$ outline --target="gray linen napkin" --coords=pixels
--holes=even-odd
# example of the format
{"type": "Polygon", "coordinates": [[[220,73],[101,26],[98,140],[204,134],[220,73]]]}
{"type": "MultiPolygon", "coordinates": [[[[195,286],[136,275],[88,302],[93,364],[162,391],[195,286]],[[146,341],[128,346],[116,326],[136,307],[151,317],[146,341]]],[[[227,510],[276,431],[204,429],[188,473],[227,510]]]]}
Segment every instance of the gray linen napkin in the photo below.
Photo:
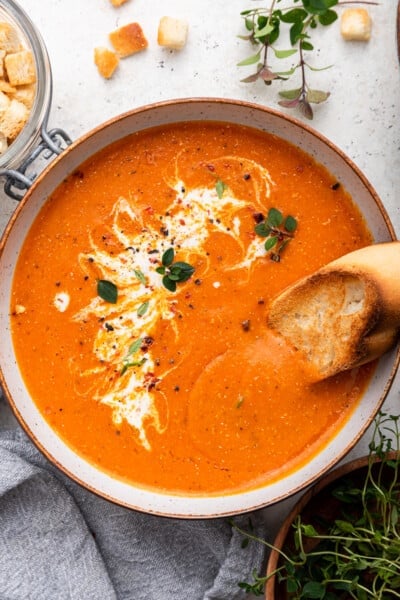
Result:
{"type": "MultiPolygon", "coordinates": [[[[242,536],[233,530],[226,519],[200,520],[178,520],[146,515],[117,506],[94,495],[73,482],[52,466],[18,427],[9,431],[0,431],[0,600],[118,600],[122,599],[143,600],[237,600],[245,596],[238,586],[238,581],[251,579],[252,569],[260,570],[264,557],[262,544],[252,542],[244,550],[241,546],[242,536]]],[[[256,535],[266,536],[261,513],[253,513],[252,519],[256,535]]],[[[237,517],[238,525],[247,524],[248,516],[237,517]]]]}

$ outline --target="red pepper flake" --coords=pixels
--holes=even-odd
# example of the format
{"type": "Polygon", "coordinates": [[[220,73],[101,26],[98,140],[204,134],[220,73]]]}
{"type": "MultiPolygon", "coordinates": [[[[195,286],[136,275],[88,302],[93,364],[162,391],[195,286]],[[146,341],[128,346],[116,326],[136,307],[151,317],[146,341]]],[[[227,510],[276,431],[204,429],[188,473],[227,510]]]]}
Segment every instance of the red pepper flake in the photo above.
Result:
{"type": "Polygon", "coordinates": [[[151,215],[154,214],[154,210],[152,206],[149,206],[145,208],[144,211],[151,215]]]}
{"type": "Polygon", "coordinates": [[[180,220],[179,218],[179,221],[180,225],[184,225],[183,226],[185,225],[185,220],[181,218],[180,220]]]}
{"type": "Polygon", "coordinates": [[[214,172],[215,170],[215,166],[212,164],[207,164],[206,166],[209,171],[214,172]]]}

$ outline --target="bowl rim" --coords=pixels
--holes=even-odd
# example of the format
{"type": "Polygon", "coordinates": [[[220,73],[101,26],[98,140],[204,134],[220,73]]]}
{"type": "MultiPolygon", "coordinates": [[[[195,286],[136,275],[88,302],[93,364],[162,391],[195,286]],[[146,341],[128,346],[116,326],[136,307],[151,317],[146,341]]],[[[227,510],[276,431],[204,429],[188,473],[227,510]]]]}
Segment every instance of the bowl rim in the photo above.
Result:
{"type": "MultiPolygon", "coordinates": [[[[310,485],[335,465],[354,447],[373,420],[376,412],[367,418],[362,428],[345,447],[330,460],[323,470],[308,477],[289,491],[283,492],[271,501],[258,501],[250,500],[243,506],[239,500],[233,500],[226,508],[223,502],[218,506],[218,499],[244,497],[246,492],[228,493],[222,496],[207,495],[207,500],[214,503],[213,510],[207,507],[198,496],[184,496],[187,507],[182,508],[182,494],[167,494],[151,490],[150,495],[160,495],[167,499],[167,508],[161,509],[157,506],[147,506],[115,497],[115,494],[101,490],[87,482],[83,477],[63,464],[54,456],[54,452],[43,440],[39,440],[20,412],[19,408],[10,391],[0,363],[0,381],[15,417],[28,436],[47,459],[63,473],[86,489],[107,500],[128,508],[155,515],[179,518],[214,518],[246,513],[274,504],[295,494],[310,485]],[[179,509],[175,507],[174,499],[179,503],[179,509]]],[[[107,129],[143,113],[148,114],[155,110],[167,108],[177,109],[177,118],[172,122],[181,122],[188,119],[180,118],[179,106],[183,104],[205,106],[209,104],[243,108],[245,110],[254,110],[278,119],[307,133],[330,148],[330,150],[346,163],[370,194],[385,223],[392,242],[396,240],[395,230],[383,204],[374,188],[359,168],[346,154],[331,141],[311,127],[296,118],[262,105],[239,100],[210,97],[191,97],[170,100],[148,104],[120,114],[100,124],[77,139],[49,164],[45,168],[39,175],[18,205],[5,229],[0,241],[0,261],[14,225],[33,193],[42,183],[50,172],[80,146],[100,133],[104,133],[107,129]]],[[[400,344],[396,350],[390,372],[376,406],[376,411],[380,408],[391,387],[400,362],[400,344]]],[[[140,487],[133,486],[136,492],[142,493],[140,487]]],[[[257,489],[266,488],[261,485],[257,489]]]]}

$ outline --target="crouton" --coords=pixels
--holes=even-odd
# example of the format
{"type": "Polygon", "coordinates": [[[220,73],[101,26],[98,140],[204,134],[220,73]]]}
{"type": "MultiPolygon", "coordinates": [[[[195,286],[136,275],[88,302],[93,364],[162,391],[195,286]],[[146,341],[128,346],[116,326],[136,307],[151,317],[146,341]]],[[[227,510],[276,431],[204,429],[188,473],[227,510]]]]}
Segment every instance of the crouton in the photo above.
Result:
{"type": "Polygon", "coordinates": [[[4,94],[10,95],[14,94],[16,91],[16,87],[12,86],[11,84],[4,80],[0,79],[0,91],[6,93],[4,94]]]}
{"type": "Polygon", "coordinates": [[[11,25],[7,22],[0,22],[0,49],[5,51],[7,53],[17,52],[22,49],[22,47],[19,35],[16,29],[11,25]]]}
{"type": "Polygon", "coordinates": [[[7,139],[12,140],[18,135],[28,120],[29,115],[29,111],[24,104],[14,99],[12,99],[4,113],[0,115],[0,131],[4,134],[7,139]]]}
{"type": "Polygon", "coordinates": [[[0,50],[0,78],[4,78],[5,76],[4,59],[6,55],[6,51],[4,50],[0,50]]]}
{"type": "Polygon", "coordinates": [[[346,40],[361,41],[366,41],[370,40],[372,24],[370,16],[368,12],[365,8],[349,8],[344,10],[342,14],[340,28],[342,37],[346,40]]]}
{"type": "Polygon", "coordinates": [[[123,58],[143,50],[148,46],[148,42],[139,23],[133,22],[119,28],[109,34],[109,38],[112,45],[119,57],[123,58]]]}
{"type": "Polygon", "coordinates": [[[15,90],[15,92],[10,92],[9,97],[23,103],[28,109],[32,108],[36,95],[36,84],[30,84],[28,85],[18,86],[15,90]]]}
{"type": "Polygon", "coordinates": [[[94,61],[96,65],[101,76],[107,79],[111,77],[118,66],[119,62],[119,58],[116,53],[104,47],[96,47],[94,50],[94,61]]]}
{"type": "Polygon", "coordinates": [[[8,95],[7,95],[1,91],[0,92],[0,115],[3,115],[4,113],[7,109],[10,103],[10,99],[9,99],[8,95]]]}
{"type": "Polygon", "coordinates": [[[10,53],[5,56],[4,62],[8,80],[12,86],[16,86],[30,84],[34,83],[36,80],[36,72],[34,58],[32,52],[29,50],[22,50],[15,53],[10,53]]]}
{"type": "Polygon", "coordinates": [[[1,131],[0,133],[0,154],[2,154],[7,150],[8,146],[8,142],[6,137],[1,131]]]}
{"type": "Polygon", "coordinates": [[[157,40],[159,45],[172,49],[179,50],[183,48],[186,44],[188,31],[188,25],[186,21],[166,16],[161,18],[159,23],[157,40]]]}
{"type": "Polygon", "coordinates": [[[112,5],[116,7],[118,7],[125,3],[126,2],[128,1],[126,0],[110,0],[112,5]]]}

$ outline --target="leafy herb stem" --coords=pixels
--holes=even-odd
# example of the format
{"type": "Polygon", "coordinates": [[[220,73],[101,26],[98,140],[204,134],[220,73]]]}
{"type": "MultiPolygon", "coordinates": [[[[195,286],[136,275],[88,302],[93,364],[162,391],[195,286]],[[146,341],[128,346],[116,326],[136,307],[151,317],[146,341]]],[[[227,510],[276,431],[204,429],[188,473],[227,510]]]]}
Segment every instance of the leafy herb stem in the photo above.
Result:
{"type": "Polygon", "coordinates": [[[181,261],[174,262],[175,254],[174,249],[171,247],[163,253],[161,261],[162,262],[161,266],[157,267],[156,270],[159,274],[163,275],[162,282],[165,288],[172,292],[176,292],[177,283],[185,282],[192,276],[195,271],[194,267],[188,263],[181,261]]]}
{"type": "Polygon", "coordinates": [[[128,350],[126,354],[122,360],[122,368],[120,373],[121,377],[127,370],[129,368],[136,366],[142,366],[147,359],[144,357],[138,360],[134,360],[132,357],[140,350],[143,341],[142,338],[139,338],[130,345],[128,350]]]}
{"type": "Polygon", "coordinates": [[[263,578],[253,573],[254,582],[240,582],[239,587],[260,596],[267,580],[273,576],[285,584],[288,596],[293,599],[315,598],[321,600],[332,600],[339,597],[373,600],[400,597],[400,436],[399,425],[400,417],[379,413],[376,419],[369,451],[368,461],[364,471],[358,471],[358,475],[342,477],[326,490],[335,500],[336,512],[332,518],[321,521],[316,517],[306,521],[301,513],[294,522],[291,535],[293,544],[289,550],[274,548],[273,544],[254,536],[251,529],[247,532],[232,525],[248,539],[262,543],[280,554],[280,561],[276,570],[263,578]]]}
{"type": "Polygon", "coordinates": [[[261,218],[255,227],[255,233],[266,240],[264,244],[265,250],[268,252],[275,248],[275,251],[270,253],[271,261],[279,262],[283,251],[294,236],[294,233],[297,228],[297,220],[291,215],[284,217],[281,211],[275,208],[269,209],[266,219],[261,218]]]}
{"type": "Polygon", "coordinates": [[[340,5],[353,4],[378,5],[378,1],[358,0],[354,2],[334,0],[295,0],[293,5],[278,8],[279,0],[271,0],[269,8],[260,8],[248,9],[241,12],[248,35],[238,36],[258,47],[257,52],[239,62],[237,66],[247,66],[256,64],[256,71],[241,81],[251,83],[261,79],[268,87],[275,80],[288,80],[299,68],[301,76],[301,86],[294,89],[282,90],[278,93],[282,99],[278,102],[283,107],[296,109],[309,119],[313,118],[312,104],[318,104],[326,101],[331,93],[315,89],[311,89],[307,82],[306,67],[314,71],[322,70],[328,67],[318,68],[313,67],[304,59],[304,51],[312,52],[314,48],[310,36],[310,30],[316,29],[319,25],[326,27],[335,22],[338,17],[337,13],[333,8],[340,5]],[[274,67],[269,64],[271,53],[275,59],[286,59],[298,53],[298,62],[285,71],[274,67]],[[284,26],[289,27],[289,48],[281,50],[276,47],[276,41],[283,36],[284,26]]]}

